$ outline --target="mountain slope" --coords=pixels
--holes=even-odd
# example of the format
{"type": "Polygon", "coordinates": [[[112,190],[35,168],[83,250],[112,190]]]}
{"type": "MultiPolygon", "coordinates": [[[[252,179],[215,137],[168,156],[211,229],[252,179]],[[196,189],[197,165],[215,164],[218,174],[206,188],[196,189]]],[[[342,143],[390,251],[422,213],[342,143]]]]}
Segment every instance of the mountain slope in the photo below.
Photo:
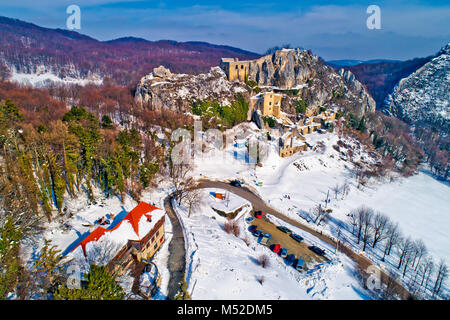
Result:
{"type": "Polygon", "coordinates": [[[211,67],[219,64],[220,57],[231,56],[243,59],[252,59],[258,57],[258,54],[227,46],[215,45],[202,42],[179,42],[167,40],[155,41],[148,41],[144,39],[129,37],[103,42],[75,32],[66,30],[45,28],[15,19],[0,16],[0,66],[4,63],[12,74],[51,74],[60,78],[81,79],[96,81],[108,77],[118,84],[126,84],[136,81],[159,65],[165,65],[175,72],[184,73],[198,73],[207,71],[211,67]]]}
{"type": "Polygon", "coordinates": [[[450,95],[450,44],[447,44],[438,54],[438,55],[415,72],[400,81],[390,98],[388,113],[408,122],[416,123],[419,122],[424,122],[444,127],[448,122],[450,118],[450,111],[449,107],[450,95]]]}
{"type": "Polygon", "coordinates": [[[406,61],[378,61],[376,60],[363,62],[358,64],[352,65],[335,64],[331,62],[327,63],[337,69],[343,68],[352,72],[360,82],[364,84],[376,103],[377,109],[384,109],[385,105],[384,101],[401,79],[408,76],[426,63],[430,61],[433,57],[428,57],[424,58],[418,58],[406,61]]]}

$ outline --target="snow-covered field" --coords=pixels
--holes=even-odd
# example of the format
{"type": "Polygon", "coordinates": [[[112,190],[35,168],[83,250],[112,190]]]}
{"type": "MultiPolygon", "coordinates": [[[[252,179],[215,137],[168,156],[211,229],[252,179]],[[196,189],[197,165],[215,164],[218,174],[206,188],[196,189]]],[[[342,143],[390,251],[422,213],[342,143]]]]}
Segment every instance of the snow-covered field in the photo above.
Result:
{"type": "Polygon", "coordinates": [[[383,213],[390,217],[393,221],[398,222],[403,233],[415,239],[423,239],[431,255],[437,259],[443,258],[450,263],[450,238],[449,234],[450,228],[450,186],[444,182],[438,181],[422,171],[418,174],[408,178],[403,178],[391,183],[379,184],[363,190],[354,189],[345,200],[336,204],[336,218],[345,219],[345,215],[350,210],[361,205],[365,205],[383,213]]]}

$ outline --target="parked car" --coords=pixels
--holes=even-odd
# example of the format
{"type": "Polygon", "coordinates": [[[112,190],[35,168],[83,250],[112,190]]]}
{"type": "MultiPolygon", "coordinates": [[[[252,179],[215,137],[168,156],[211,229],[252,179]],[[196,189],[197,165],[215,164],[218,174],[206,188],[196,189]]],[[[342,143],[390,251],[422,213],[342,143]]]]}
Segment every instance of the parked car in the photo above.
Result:
{"type": "Polygon", "coordinates": [[[278,253],[280,252],[281,248],[280,244],[274,244],[272,248],[272,250],[274,253],[278,253]]]}
{"type": "Polygon", "coordinates": [[[280,256],[283,258],[286,258],[287,256],[288,250],[286,248],[282,248],[280,252],[280,256]]]}
{"type": "Polygon", "coordinates": [[[292,265],[296,259],[295,255],[294,254],[290,254],[286,257],[286,261],[285,259],[287,265],[292,265]]]}
{"type": "Polygon", "coordinates": [[[290,229],[284,226],[277,226],[277,230],[278,229],[283,232],[288,234],[292,232],[290,229]]]}
{"type": "Polygon", "coordinates": [[[242,187],[242,182],[236,179],[236,180],[231,181],[230,184],[231,185],[237,187],[242,187]]]}
{"type": "Polygon", "coordinates": [[[267,244],[271,237],[271,234],[269,233],[264,233],[260,242],[260,244],[267,245],[267,244]]]}
{"type": "Polygon", "coordinates": [[[304,260],[302,259],[296,259],[295,263],[295,267],[297,271],[303,271],[304,269],[304,260]]]}
{"type": "Polygon", "coordinates": [[[325,250],[322,249],[316,246],[309,246],[308,249],[309,249],[315,253],[320,256],[323,256],[325,254],[325,250]]]}
{"type": "Polygon", "coordinates": [[[260,209],[259,211],[255,211],[255,217],[259,219],[261,219],[263,215],[263,213],[260,209]]]}
{"type": "Polygon", "coordinates": [[[255,230],[253,233],[254,236],[256,237],[260,237],[262,235],[262,231],[260,230],[255,230]]]}
{"type": "Polygon", "coordinates": [[[291,232],[290,237],[299,242],[303,241],[303,237],[300,236],[294,233],[292,233],[291,232]]]}
{"type": "Polygon", "coordinates": [[[256,225],[252,225],[248,227],[248,231],[253,233],[253,232],[257,230],[257,226],[256,225]]]}
{"type": "Polygon", "coordinates": [[[248,223],[251,223],[254,219],[254,217],[248,217],[244,220],[248,223]]]}

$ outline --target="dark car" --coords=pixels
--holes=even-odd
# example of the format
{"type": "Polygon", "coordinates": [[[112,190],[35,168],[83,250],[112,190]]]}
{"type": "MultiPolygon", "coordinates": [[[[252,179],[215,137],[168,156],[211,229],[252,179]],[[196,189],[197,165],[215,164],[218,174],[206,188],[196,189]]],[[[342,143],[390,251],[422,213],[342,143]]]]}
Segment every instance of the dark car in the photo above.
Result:
{"type": "Polygon", "coordinates": [[[230,182],[230,185],[237,187],[241,187],[242,186],[242,182],[241,182],[238,180],[234,180],[230,182]]]}
{"type": "Polygon", "coordinates": [[[255,211],[255,217],[259,219],[261,219],[263,215],[263,213],[260,209],[259,211],[255,211]]]}
{"type": "Polygon", "coordinates": [[[290,237],[299,242],[303,241],[303,237],[300,236],[294,233],[292,233],[291,232],[290,237]]]}
{"type": "Polygon", "coordinates": [[[255,230],[253,233],[253,234],[255,237],[259,237],[263,235],[261,234],[263,234],[261,230],[255,230]]]}
{"type": "Polygon", "coordinates": [[[292,232],[290,229],[284,226],[277,226],[277,230],[278,229],[283,232],[288,234],[292,232]]]}
{"type": "Polygon", "coordinates": [[[257,230],[257,226],[255,225],[251,225],[250,227],[249,225],[248,231],[252,232],[252,233],[257,230]]]}
{"type": "Polygon", "coordinates": [[[287,259],[285,261],[287,265],[292,265],[296,259],[295,255],[293,254],[289,254],[286,258],[287,259]]]}
{"type": "Polygon", "coordinates": [[[255,219],[252,217],[247,217],[245,220],[245,222],[250,223],[255,219]]]}
{"type": "Polygon", "coordinates": [[[322,249],[316,246],[309,246],[308,249],[312,251],[317,254],[317,255],[322,256],[325,254],[325,250],[322,249]]]}

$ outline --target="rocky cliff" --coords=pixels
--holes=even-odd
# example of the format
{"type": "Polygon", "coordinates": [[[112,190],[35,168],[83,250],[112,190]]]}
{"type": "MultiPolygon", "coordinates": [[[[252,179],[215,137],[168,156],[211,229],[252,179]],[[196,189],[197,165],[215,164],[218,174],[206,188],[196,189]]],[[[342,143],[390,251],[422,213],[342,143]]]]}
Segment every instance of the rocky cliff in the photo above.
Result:
{"type": "Polygon", "coordinates": [[[154,110],[162,110],[164,107],[177,112],[191,112],[191,102],[198,99],[203,100],[207,99],[216,100],[222,105],[229,105],[239,93],[244,94],[248,100],[249,96],[245,84],[238,82],[229,82],[226,77],[225,73],[218,67],[212,67],[208,73],[196,75],[178,74],[172,74],[169,70],[161,66],[154,69],[152,73],[142,78],[136,89],[135,97],[137,102],[154,110]]]}
{"type": "Polygon", "coordinates": [[[375,110],[375,102],[362,85],[350,71],[345,71],[342,69],[337,72],[331,67],[324,64],[321,59],[313,55],[310,51],[297,49],[285,49],[274,52],[274,54],[265,56],[255,60],[250,63],[249,74],[249,79],[257,82],[259,86],[273,86],[283,89],[299,89],[298,95],[302,97],[310,107],[324,106],[338,100],[345,104],[354,106],[355,108],[364,112],[375,110]]]}
{"type": "Polygon", "coordinates": [[[443,47],[436,57],[409,76],[401,80],[389,97],[388,102],[389,106],[388,113],[408,122],[414,123],[419,122],[425,122],[440,125],[448,124],[450,115],[449,111],[450,91],[450,43],[443,47]]]}
{"type": "MultiPolygon", "coordinates": [[[[375,111],[375,103],[363,86],[350,71],[341,70],[337,72],[331,67],[325,65],[323,61],[309,51],[289,49],[284,49],[250,62],[248,79],[256,82],[260,89],[265,91],[275,89],[281,91],[295,88],[295,95],[288,91],[282,105],[283,111],[291,113],[295,110],[293,100],[303,99],[310,108],[335,105],[351,108],[359,113],[362,112],[375,111]]],[[[216,99],[222,104],[229,104],[235,97],[237,93],[243,93],[248,99],[250,95],[247,85],[238,81],[228,82],[226,76],[220,68],[214,66],[209,73],[195,76],[189,75],[173,75],[164,68],[158,68],[151,74],[141,79],[136,91],[136,101],[153,109],[159,110],[165,107],[176,111],[187,112],[190,107],[190,101],[197,99],[216,99]]]]}

